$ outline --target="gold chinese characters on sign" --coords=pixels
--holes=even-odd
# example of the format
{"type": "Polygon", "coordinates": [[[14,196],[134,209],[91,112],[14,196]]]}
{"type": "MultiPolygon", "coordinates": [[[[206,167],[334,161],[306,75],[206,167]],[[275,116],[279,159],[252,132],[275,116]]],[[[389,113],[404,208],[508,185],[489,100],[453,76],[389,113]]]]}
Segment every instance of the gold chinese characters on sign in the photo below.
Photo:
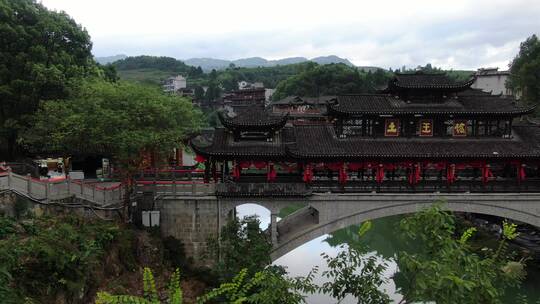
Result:
{"type": "Polygon", "coordinates": [[[399,119],[386,119],[385,122],[385,136],[399,136],[399,119]]]}
{"type": "Polygon", "coordinates": [[[467,134],[467,121],[465,120],[456,120],[454,121],[453,132],[453,136],[466,136],[467,134]]]}
{"type": "Polygon", "coordinates": [[[433,136],[433,120],[431,119],[424,119],[419,121],[420,132],[420,136],[433,136]]]}

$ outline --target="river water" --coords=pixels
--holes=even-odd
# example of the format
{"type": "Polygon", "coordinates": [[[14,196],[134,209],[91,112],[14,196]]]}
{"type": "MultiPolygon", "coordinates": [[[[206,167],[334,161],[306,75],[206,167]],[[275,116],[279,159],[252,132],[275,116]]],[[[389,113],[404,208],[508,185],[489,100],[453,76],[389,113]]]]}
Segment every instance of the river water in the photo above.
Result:
{"type": "MultiPolygon", "coordinates": [[[[326,281],[320,274],[326,269],[326,263],[321,254],[325,253],[333,257],[341,250],[345,250],[347,245],[361,242],[372,250],[371,254],[376,254],[388,264],[385,276],[389,282],[379,287],[390,296],[394,303],[398,303],[402,297],[397,291],[392,277],[399,267],[394,258],[396,253],[406,247],[395,232],[396,226],[404,216],[392,216],[373,220],[371,230],[360,240],[357,234],[358,226],[351,226],[335,232],[329,235],[325,235],[306,243],[283,256],[273,263],[286,267],[291,277],[298,276],[306,276],[317,265],[319,269],[314,282],[320,285],[326,281]]],[[[504,303],[515,303],[515,294],[526,294],[531,304],[540,299],[540,267],[538,262],[528,262],[527,277],[519,289],[510,291],[504,303]]],[[[237,207],[237,213],[239,217],[247,215],[259,215],[261,222],[261,228],[266,229],[269,223],[270,213],[267,209],[257,205],[248,204],[237,207]]],[[[310,294],[306,299],[308,304],[319,304],[338,303],[336,300],[324,294],[310,294]]],[[[339,303],[346,304],[352,304],[357,303],[351,298],[346,298],[339,303]]]]}

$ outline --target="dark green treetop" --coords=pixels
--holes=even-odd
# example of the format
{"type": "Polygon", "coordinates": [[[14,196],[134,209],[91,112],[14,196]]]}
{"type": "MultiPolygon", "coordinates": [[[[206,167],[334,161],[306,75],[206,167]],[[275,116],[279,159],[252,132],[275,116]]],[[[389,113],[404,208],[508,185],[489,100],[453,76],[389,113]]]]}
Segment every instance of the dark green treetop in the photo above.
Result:
{"type": "Polygon", "coordinates": [[[67,84],[72,80],[95,72],[95,66],[92,59],[91,50],[92,45],[88,33],[64,12],[57,12],[48,10],[42,5],[33,0],[20,0],[16,1],[0,0],[0,137],[7,141],[10,156],[12,156],[19,131],[27,125],[27,117],[36,111],[41,100],[47,100],[64,98],[68,93],[67,84]]]}

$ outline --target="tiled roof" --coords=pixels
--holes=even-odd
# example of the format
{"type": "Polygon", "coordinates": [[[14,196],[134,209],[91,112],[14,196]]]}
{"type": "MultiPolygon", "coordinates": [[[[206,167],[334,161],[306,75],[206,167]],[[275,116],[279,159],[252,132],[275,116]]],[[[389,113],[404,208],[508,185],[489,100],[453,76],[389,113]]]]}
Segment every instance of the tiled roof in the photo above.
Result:
{"type": "MultiPolygon", "coordinates": [[[[457,93],[458,96],[490,96],[492,95],[491,92],[486,92],[481,89],[475,88],[470,88],[468,89],[457,93]]],[[[496,95],[494,96],[498,96],[500,95],[496,95]]]]}
{"type": "Polygon", "coordinates": [[[253,142],[247,141],[233,142],[232,135],[223,129],[216,129],[212,142],[197,138],[190,143],[196,152],[206,156],[211,156],[219,158],[245,158],[303,160],[308,159],[329,159],[344,160],[384,158],[401,159],[409,158],[426,159],[444,159],[448,160],[470,158],[493,159],[510,158],[514,159],[525,158],[540,159],[540,126],[514,126],[514,139],[496,138],[350,138],[341,139],[336,137],[332,125],[326,124],[319,125],[297,125],[283,129],[278,140],[274,142],[253,142]]]}
{"type": "Polygon", "coordinates": [[[292,96],[288,96],[280,100],[274,101],[269,105],[301,105],[305,104],[314,105],[323,105],[327,103],[327,102],[336,98],[336,96],[328,96],[310,97],[292,96]]]}
{"type": "MultiPolygon", "coordinates": [[[[413,138],[352,138],[340,139],[335,136],[332,126],[327,125],[295,127],[295,134],[296,142],[289,146],[288,153],[296,158],[301,159],[338,158],[336,159],[359,158],[437,158],[446,159],[475,157],[476,158],[508,158],[531,157],[540,158],[540,130],[537,126],[534,131],[527,130],[528,134],[524,134],[515,139],[493,138],[480,139],[476,138],[413,138]],[[527,141],[520,139],[524,135],[528,137],[527,141]],[[534,139],[529,137],[536,131],[534,139]]],[[[518,127],[516,131],[522,133],[526,131],[518,127]]]]}
{"type": "Polygon", "coordinates": [[[397,73],[394,78],[389,85],[399,89],[465,89],[470,86],[474,82],[474,78],[464,82],[457,82],[451,79],[445,74],[441,73],[435,74],[428,74],[420,72],[412,74],[401,74],[397,73]]]}
{"type": "Polygon", "coordinates": [[[201,137],[197,137],[191,140],[191,146],[196,152],[206,156],[214,156],[218,157],[223,156],[246,157],[255,157],[266,158],[268,157],[281,158],[286,156],[286,147],[288,143],[294,141],[294,134],[290,128],[284,128],[279,136],[278,140],[274,142],[248,141],[241,141],[235,142],[233,139],[233,135],[225,129],[221,128],[216,129],[212,140],[210,141],[201,137]]]}
{"type": "Polygon", "coordinates": [[[219,116],[221,123],[226,127],[230,129],[249,129],[254,130],[265,129],[279,129],[283,127],[287,120],[287,115],[270,115],[264,108],[256,106],[251,106],[237,112],[234,117],[230,117],[226,114],[220,112],[219,116]]]}
{"type": "Polygon", "coordinates": [[[524,107],[517,105],[515,99],[489,95],[475,96],[460,96],[457,98],[447,98],[440,102],[433,102],[429,103],[412,100],[408,102],[390,95],[378,94],[361,94],[357,95],[348,95],[338,96],[336,103],[329,105],[330,111],[337,114],[353,115],[366,114],[477,114],[510,115],[522,115],[530,112],[535,109],[531,107],[524,107]]]}

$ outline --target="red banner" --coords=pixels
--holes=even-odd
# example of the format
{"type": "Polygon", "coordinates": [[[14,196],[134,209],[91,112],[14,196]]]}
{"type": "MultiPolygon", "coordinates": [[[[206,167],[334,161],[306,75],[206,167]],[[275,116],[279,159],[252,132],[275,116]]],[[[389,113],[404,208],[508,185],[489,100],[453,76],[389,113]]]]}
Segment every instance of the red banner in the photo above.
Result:
{"type": "Polygon", "coordinates": [[[268,164],[267,180],[271,182],[276,180],[277,174],[274,168],[274,165],[272,164],[268,164]]]}
{"type": "Polygon", "coordinates": [[[339,170],[339,181],[341,184],[345,184],[346,183],[348,179],[348,175],[346,170],[343,164],[342,165],[339,170]]]}
{"type": "Polygon", "coordinates": [[[384,178],[384,167],[386,167],[382,164],[379,164],[378,168],[377,166],[376,179],[377,183],[381,184],[383,182],[384,178]]]}
{"type": "Polygon", "coordinates": [[[309,183],[312,181],[313,177],[313,173],[312,168],[310,164],[306,164],[304,167],[303,181],[307,183],[309,183]]]}
{"type": "Polygon", "coordinates": [[[488,179],[493,177],[493,174],[490,168],[490,166],[485,164],[482,168],[482,182],[485,184],[490,180],[488,179]]]}
{"type": "Polygon", "coordinates": [[[454,183],[456,179],[456,165],[454,164],[450,164],[447,169],[447,183],[450,184],[454,183]]]}

